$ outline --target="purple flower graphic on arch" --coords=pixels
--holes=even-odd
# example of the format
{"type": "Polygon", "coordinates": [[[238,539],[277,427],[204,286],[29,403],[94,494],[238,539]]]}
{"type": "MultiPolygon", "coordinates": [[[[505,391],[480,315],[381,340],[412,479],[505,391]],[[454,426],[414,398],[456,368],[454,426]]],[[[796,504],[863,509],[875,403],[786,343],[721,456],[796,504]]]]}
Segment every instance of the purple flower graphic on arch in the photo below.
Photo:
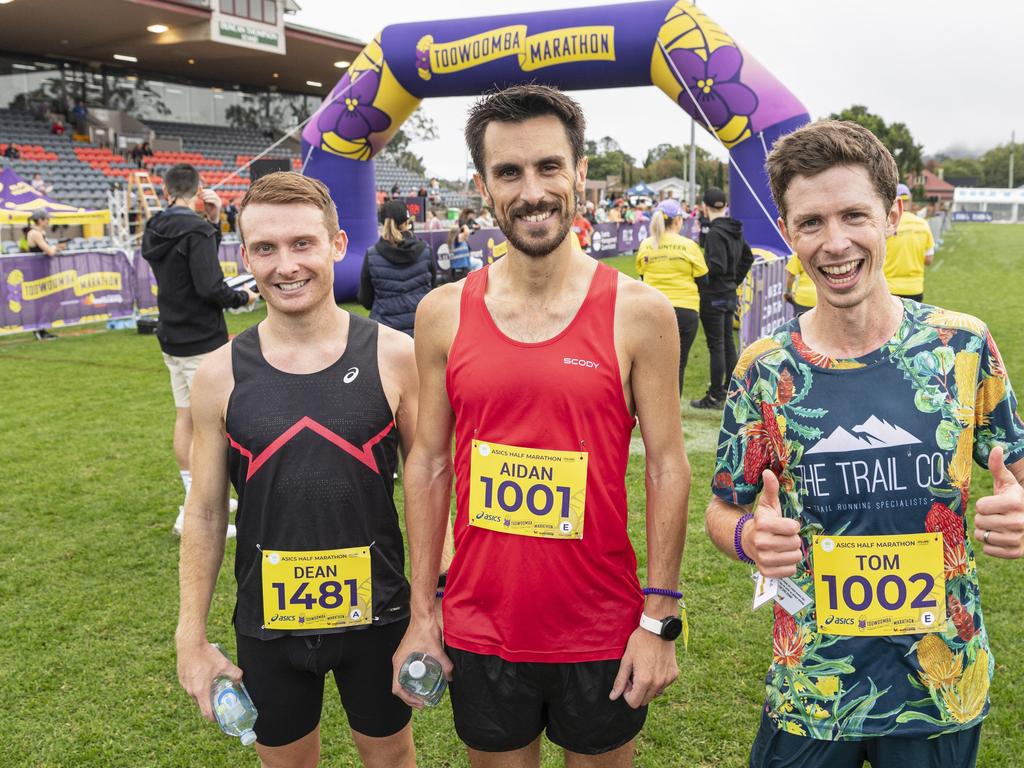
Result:
{"type": "Polygon", "coordinates": [[[359,73],[353,84],[347,75],[332,103],[325,108],[318,119],[317,126],[322,133],[334,133],[341,138],[350,141],[368,138],[370,134],[386,130],[391,125],[391,119],[386,113],[373,105],[380,83],[380,74],[372,69],[359,73]]]}
{"type": "MultiPolygon", "coordinates": [[[[690,49],[678,49],[670,52],[669,56],[678,73],[682,77],[712,125],[717,128],[723,126],[734,116],[749,116],[757,109],[758,99],[754,92],[738,80],[743,60],[738,48],[726,46],[715,49],[706,61],[690,49]]],[[[685,108],[692,104],[685,88],[678,98],[679,104],[685,108]]]]}

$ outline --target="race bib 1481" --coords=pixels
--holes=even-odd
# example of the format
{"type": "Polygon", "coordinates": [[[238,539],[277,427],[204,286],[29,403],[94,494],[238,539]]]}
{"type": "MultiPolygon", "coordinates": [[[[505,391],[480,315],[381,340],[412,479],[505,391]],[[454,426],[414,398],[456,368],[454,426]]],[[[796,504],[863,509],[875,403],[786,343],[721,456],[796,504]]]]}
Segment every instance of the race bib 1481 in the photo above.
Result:
{"type": "Polygon", "coordinates": [[[261,567],[264,616],[264,627],[268,629],[289,630],[332,628],[372,624],[371,556],[368,546],[318,551],[287,551],[267,550],[263,552],[261,567]]]}
{"type": "Polygon", "coordinates": [[[943,631],[946,624],[946,612],[942,533],[915,534],[876,536],[813,536],[812,548],[818,631],[824,634],[855,636],[902,635],[943,631]]]}
{"type": "Polygon", "coordinates": [[[559,539],[581,539],[583,535],[588,461],[588,453],[525,448],[473,440],[471,452],[471,484],[469,504],[469,525],[510,534],[559,539]]]}

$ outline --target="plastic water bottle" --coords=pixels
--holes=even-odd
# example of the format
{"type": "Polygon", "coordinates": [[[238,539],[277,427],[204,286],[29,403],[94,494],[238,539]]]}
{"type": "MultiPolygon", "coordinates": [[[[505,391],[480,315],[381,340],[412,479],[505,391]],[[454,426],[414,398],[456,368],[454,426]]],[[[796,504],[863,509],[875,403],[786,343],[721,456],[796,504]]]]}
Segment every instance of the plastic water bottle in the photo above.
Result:
{"type": "Polygon", "coordinates": [[[427,706],[437,706],[444,694],[447,684],[441,665],[434,657],[424,653],[411,653],[403,663],[399,676],[399,684],[409,692],[423,700],[427,706]]]}
{"type": "MultiPolygon", "coordinates": [[[[257,711],[243,683],[234,681],[225,675],[219,675],[212,681],[210,694],[211,706],[218,724],[222,731],[229,736],[238,737],[243,745],[250,746],[256,741],[256,735],[253,729],[257,718],[257,711]]],[[[221,645],[214,644],[229,659],[221,645]]]]}

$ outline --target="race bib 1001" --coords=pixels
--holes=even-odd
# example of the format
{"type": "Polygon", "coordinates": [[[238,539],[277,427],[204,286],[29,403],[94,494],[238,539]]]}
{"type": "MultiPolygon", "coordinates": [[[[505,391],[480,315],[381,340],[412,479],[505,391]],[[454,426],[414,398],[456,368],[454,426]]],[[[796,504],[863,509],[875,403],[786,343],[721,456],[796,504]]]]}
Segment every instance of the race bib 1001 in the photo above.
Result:
{"type": "Polygon", "coordinates": [[[877,536],[814,536],[812,542],[813,563],[818,631],[825,634],[854,636],[904,635],[944,631],[946,624],[945,590],[942,533],[921,533],[917,534],[877,536]]]}
{"type": "Polygon", "coordinates": [[[469,525],[510,534],[559,539],[581,539],[583,535],[588,461],[588,453],[525,448],[473,440],[471,451],[469,525]]]}
{"type": "Polygon", "coordinates": [[[288,551],[264,550],[261,567],[264,616],[265,629],[288,630],[333,628],[372,624],[372,600],[371,561],[369,547],[314,551],[288,551]]]}

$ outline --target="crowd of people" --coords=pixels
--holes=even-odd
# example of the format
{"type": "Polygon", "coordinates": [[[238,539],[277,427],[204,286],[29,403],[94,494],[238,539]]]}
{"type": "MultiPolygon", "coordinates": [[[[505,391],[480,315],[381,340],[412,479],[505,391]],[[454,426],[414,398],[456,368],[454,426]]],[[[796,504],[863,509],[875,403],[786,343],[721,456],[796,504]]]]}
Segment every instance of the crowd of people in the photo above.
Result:
{"type": "MultiPolygon", "coordinates": [[[[385,203],[380,240],[367,253],[359,293],[372,318],[351,315],[333,302],[334,267],[349,247],[326,186],[294,173],[272,173],[251,184],[238,210],[243,259],[267,305],[267,318],[227,343],[220,309],[255,298],[187,277],[214,269],[216,236],[208,200],[190,173],[168,174],[172,205],[148,227],[142,253],[153,264],[169,323],[161,338],[180,417],[174,440],[184,485],[177,653],[180,683],[210,720],[209,684],[218,674],[244,681],[257,709],[257,752],[266,766],[314,766],[320,753],[320,716],[326,673],[332,673],[364,766],[415,766],[411,711],[425,703],[401,684],[401,668],[411,654],[429,654],[449,679],[454,726],[475,768],[539,767],[542,735],[564,750],[568,766],[630,766],[648,708],[678,676],[677,641],[687,642],[687,614],[679,586],[692,476],[683,441],[679,405],[686,353],[701,322],[708,337],[730,335],[736,288],[752,257],[719,189],[702,197],[703,244],[682,234],[690,213],[674,199],[648,210],[652,233],[637,252],[637,282],[585,254],[575,225],[586,171],[583,112],[555,88],[525,84],[486,96],[472,108],[466,131],[479,193],[509,245],[505,258],[438,287],[432,257],[409,230],[409,209],[397,199],[385,203]],[[238,496],[235,560],[237,666],[207,641],[206,625],[229,526],[229,483],[238,496]],[[641,582],[627,528],[626,463],[637,422],[645,452],[646,584],[641,582]],[[411,581],[405,575],[403,536],[392,494],[401,453],[411,581]],[[188,318],[202,306],[202,329],[188,318]]],[[[900,248],[903,204],[891,155],[871,133],[853,124],[827,120],[809,124],[777,142],[766,163],[781,230],[816,293],[813,306],[736,357],[724,340],[707,400],[724,411],[717,453],[704,527],[718,550],[757,569],[756,595],[774,612],[766,700],[750,759],[751,767],[971,768],[975,763],[993,663],[979,599],[976,546],[989,556],[1016,559],[1024,553],[1024,423],[995,342],[981,320],[893,295],[883,273],[888,247],[900,248]],[[848,453],[911,477],[917,452],[934,469],[923,486],[848,472],[848,453]],[[992,472],[993,492],[977,501],[972,537],[966,515],[972,459],[992,472]],[[870,622],[854,618],[878,594],[870,622]]],[[[480,216],[467,210],[449,238],[455,254],[480,216]]],[[[925,240],[911,221],[907,244],[925,240]]]]}

